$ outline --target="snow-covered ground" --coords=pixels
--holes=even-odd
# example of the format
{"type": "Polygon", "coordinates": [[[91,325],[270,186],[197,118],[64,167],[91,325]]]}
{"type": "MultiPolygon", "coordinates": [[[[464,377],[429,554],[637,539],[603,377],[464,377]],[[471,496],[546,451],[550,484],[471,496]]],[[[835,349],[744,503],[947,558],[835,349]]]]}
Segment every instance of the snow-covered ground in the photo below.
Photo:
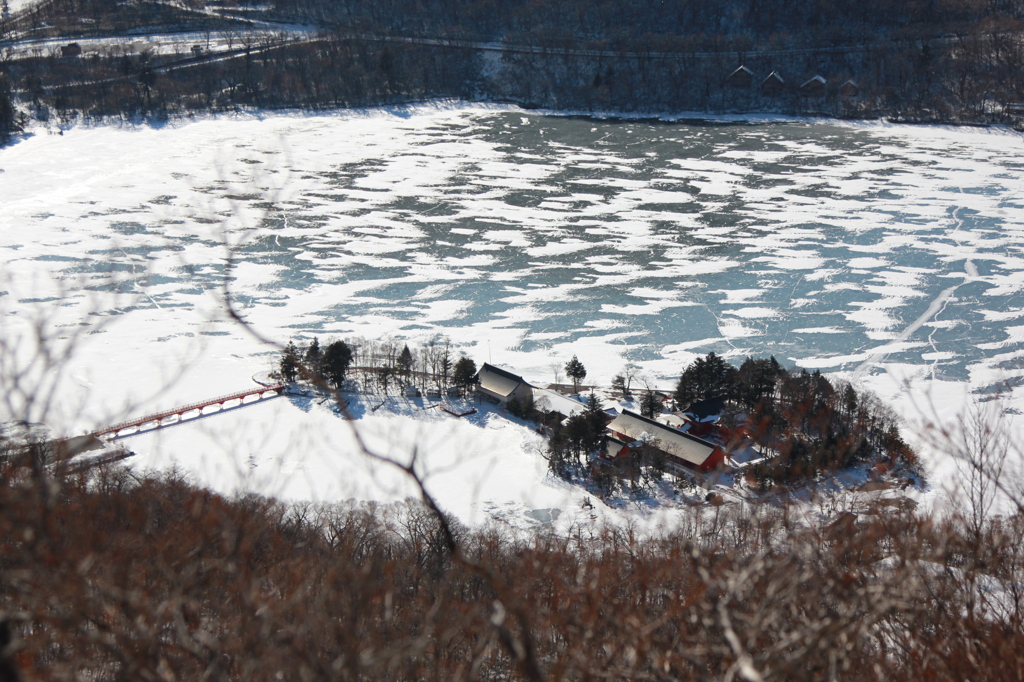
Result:
{"type": "MultiPolygon", "coordinates": [[[[325,114],[222,117],[153,127],[75,127],[58,136],[42,130],[0,151],[1,334],[27,363],[36,324],[75,343],[75,352],[60,368],[27,377],[54,389],[45,420],[61,432],[83,431],[130,416],[239,390],[273,358],[268,346],[223,315],[222,289],[229,246],[239,255],[229,273],[233,298],[254,330],[273,339],[391,335],[416,341],[446,333],[476,359],[507,365],[539,383],[556,379],[553,369],[575,353],[589,369],[588,380],[606,384],[627,360],[639,364],[654,384],[667,387],[694,355],[716,349],[737,363],[746,355],[775,354],[782,362],[838,374],[877,392],[926,435],[925,418],[947,427],[972,397],[1001,394],[1014,433],[1019,432],[1024,364],[1020,135],[1004,130],[795,121],[720,127],[584,120],[490,107],[452,106],[325,114]]],[[[282,399],[131,440],[140,466],[178,465],[227,490],[239,481],[289,497],[403,496],[352,466],[343,420],[282,399]]],[[[443,501],[469,520],[489,505],[568,509],[556,495],[580,496],[544,480],[528,434],[460,425],[401,414],[357,420],[397,449],[408,450],[420,428],[469,462],[437,483],[443,501]],[[489,453],[529,474],[515,478],[472,453],[489,453]],[[489,472],[495,483],[457,483],[489,472]]],[[[952,485],[957,479],[953,461],[929,452],[933,482],[952,485]]]]}
{"type": "Polygon", "coordinates": [[[268,42],[276,44],[285,39],[306,35],[308,31],[297,30],[284,32],[249,32],[244,37],[246,42],[239,38],[238,34],[226,31],[188,32],[145,34],[129,34],[110,37],[56,38],[22,40],[9,47],[15,57],[57,55],[62,47],[72,43],[78,44],[85,59],[91,55],[127,55],[147,53],[151,55],[177,55],[183,57],[197,56],[193,48],[199,48],[199,55],[222,53],[239,49],[247,43],[259,47],[268,42]]]}
{"type": "Polygon", "coordinates": [[[546,462],[540,455],[545,440],[529,428],[482,405],[478,414],[458,419],[439,410],[437,402],[421,399],[390,398],[386,406],[373,413],[369,408],[380,400],[363,400],[351,396],[355,421],[344,420],[331,409],[333,404],[313,397],[285,396],[223,414],[117,440],[138,454],[131,464],[144,468],[165,468],[172,462],[219,490],[257,489],[287,500],[331,501],[353,499],[388,501],[419,496],[413,482],[394,467],[364,457],[355,434],[374,452],[407,464],[414,451],[428,487],[455,515],[474,524],[498,516],[519,527],[537,526],[538,521],[526,513],[538,509],[558,509],[561,523],[592,523],[591,517],[608,511],[602,504],[595,512],[581,506],[586,492],[546,476],[546,462]]]}
{"type": "Polygon", "coordinates": [[[32,4],[38,0],[8,0],[8,9],[11,14],[15,14],[32,4]]]}

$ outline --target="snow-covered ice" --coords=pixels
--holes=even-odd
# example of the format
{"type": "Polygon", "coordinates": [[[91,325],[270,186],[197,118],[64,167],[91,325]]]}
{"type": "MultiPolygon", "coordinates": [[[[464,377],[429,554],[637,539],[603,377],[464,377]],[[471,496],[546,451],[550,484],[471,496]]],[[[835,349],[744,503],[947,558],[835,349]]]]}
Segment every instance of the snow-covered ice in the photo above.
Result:
{"type": "MultiPolygon", "coordinates": [[[[57,381],[47,421],[60,432],[82,431],[134,414],[238,390],[273,359],[268,346],[224,316],[221,302],[225,274],[239,311],[258,333],[277,340],[390,335],[415,341],[446,333],[478,361],[506,364],[536,382],[554,381],[552,366],[576,353],[589,370],[588,381],[607,383],[627,360],[639,364],[654,384],[666,387],[690,359],[713,349],[738,362],[744,356],[773,354],[784,363],[840,374],[876,391],[921,429],[921,413],[954,422],[965,399],[1001,395],[1019,433],[1024,367],[1024,222],[1020,190],[1022,138],[1011,130],[796,121],[720,126],[583,120],[493,107],[454,106],[306,115],[227,116],[153,127],[74,127],[56,136],[43,130],[0,150],[1,323],[4,339],[24,338],[20,351],[26,359],[33,326],[42,319],[52,335],[83,334],[60,374],[34,376],[57,381]],[[239,257],[227,268],[229,249],[239,257]]],[[[316,471],[307,486],[298,472],[276,492],[289,497],[372,494],[334,484],[319,462],[334,461],[333,419],[282,401],[136,438],[140,466],[175,460],[213,484],[229,471],[251,472],[244,461],[214,463],[209,442],[253,452],[261,476],[294,443],[291,472],[316,471]],[[257,436],[268,422],[276,424],[264,449],[257,436]]],[[[446,500],[468,517],[488,504],[514,503],[544,481],[541,474],[473,506],[448,489],[446,500]]],[[[477,430],[459,434],[470,452],[508,452],[508,462],[519,462],[521,443],[477,430]]],[[[397,424],[390,432],[399,447],[409,448],[408,428],[397,424]]],[[[937,479],[954,480],[947,463],[931,455],[937,479]]]]}

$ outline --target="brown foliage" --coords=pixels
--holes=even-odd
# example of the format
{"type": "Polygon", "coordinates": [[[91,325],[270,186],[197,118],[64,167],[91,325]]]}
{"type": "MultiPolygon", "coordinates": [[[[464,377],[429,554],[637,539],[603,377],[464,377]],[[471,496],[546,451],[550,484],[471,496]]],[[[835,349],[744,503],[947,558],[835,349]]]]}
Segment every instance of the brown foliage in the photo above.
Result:
{"type": "Polygon", "coordinates": [[[764,506],[736,513],[728,507],[685,512],[675,532],[640,538],[627,529],[596,537],[518,536],[497,527],[470,531],[422,503],[288,506],[253,494],[229,499],[190,484],[179,476],[139,477],[123,469],[107,468],[60,480],[7,475],[0,487],[3,623],[13,625],[14,640],[0,652],[0,663],[14,661],[25,679],[582,679],[1019,679],[1022,660],[1019,577],[1024,524],[1017,518],[990,524],[982,544],[965,535],[956,519],[940,523],[883,509],[819,528],[790,524],[781,510],[764,506]]]}

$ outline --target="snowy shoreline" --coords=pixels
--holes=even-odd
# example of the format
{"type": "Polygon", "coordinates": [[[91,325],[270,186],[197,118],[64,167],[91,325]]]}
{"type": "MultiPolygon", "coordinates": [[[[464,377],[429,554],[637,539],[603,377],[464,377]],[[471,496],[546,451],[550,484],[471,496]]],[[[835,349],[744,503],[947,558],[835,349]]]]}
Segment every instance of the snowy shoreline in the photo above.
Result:
{"type": "MultiPolygon", "coordinates": [[[[76,119],[68,125],[52,125],[54,129],[65,131],[80,127],[134,130],[142,128],[172,129],[199,122],[227,120],[260,121],[273,117],[296,118],[375,118],[383,116],[408,117],[438,112],[510,112],[544,116],[585,119],[605,123],[627,122],[632,123],[697,124],[739,124],[758,125],[803,123],[811,125],[826,124],[872,130],[908,128],[955,132],[975,129],[1022,137],[1024,133],[1003,124],[975,123],[898,121],[883,117],[862,119],[821,116],[805,116],[768,112],[712,113],[698,111],[660,112],[638,112],[607,110],[550,109],[526,107],[512,102],[437,98],[363,107],[272,108],[238,107],[233,110],[178,114],[169,117],[128,120],[116,117],[93,120],[76,119]]],[[[51,128],[51,124],[30,119],[29,133],[51,128]]]]}

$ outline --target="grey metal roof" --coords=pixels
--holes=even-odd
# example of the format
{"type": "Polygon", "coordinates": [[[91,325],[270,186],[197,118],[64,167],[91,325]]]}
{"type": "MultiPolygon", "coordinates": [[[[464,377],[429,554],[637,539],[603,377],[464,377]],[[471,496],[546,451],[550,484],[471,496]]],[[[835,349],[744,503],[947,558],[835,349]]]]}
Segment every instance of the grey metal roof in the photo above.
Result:
{"type": "Polygon", "coordinates": [[[484,363],[477,375],[477,379],[480,387],[486,391],[499,396],[506,397],[512,394],[520,384],[525,384],[529,386],[523,378],[519,376],[488,364],[484,363]]]}
{"type": "Polygon", "coordinates": [[[643,417],[625,409],[619,416],[608,425],[609,430],[623,434],[635,440],[657,440],[657,448],[697,466],[701,466],[716,449],[714,444],[643,417]]]}

